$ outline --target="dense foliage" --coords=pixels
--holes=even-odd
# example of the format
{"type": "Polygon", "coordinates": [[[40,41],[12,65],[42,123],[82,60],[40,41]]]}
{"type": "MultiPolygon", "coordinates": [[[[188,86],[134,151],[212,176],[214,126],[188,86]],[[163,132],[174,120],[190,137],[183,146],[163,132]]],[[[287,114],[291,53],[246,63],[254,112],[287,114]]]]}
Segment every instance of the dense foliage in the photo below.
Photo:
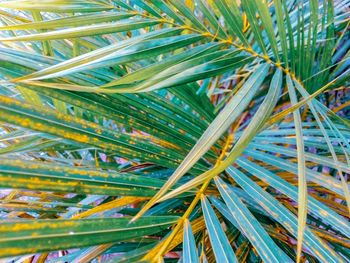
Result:
{"type": "Polygon", "coordinates": [[[350,127],[350,0],[192,0],[0,0],[0,219],[0,256],[7,262],[132,262],[136,261],[175,262],[350,262],[350,225],[349,221],[350,127]]]}

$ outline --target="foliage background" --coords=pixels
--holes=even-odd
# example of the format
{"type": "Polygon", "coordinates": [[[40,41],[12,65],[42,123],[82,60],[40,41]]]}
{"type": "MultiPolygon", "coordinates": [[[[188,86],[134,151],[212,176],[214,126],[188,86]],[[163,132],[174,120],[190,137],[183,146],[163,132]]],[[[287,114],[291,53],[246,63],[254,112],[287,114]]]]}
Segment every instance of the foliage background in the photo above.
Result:
{"type": "Polygon", "coordinates": [[[350,1],[224,0],[167,1],[125,0],[69,0],[16,0],[0,2],[0,147],[0,255],[7,262],[131,262],[135,261],[232,262],[350,262],[349,190],[350,116],[349,89],[350,55],[349,24],[350,1]]]}

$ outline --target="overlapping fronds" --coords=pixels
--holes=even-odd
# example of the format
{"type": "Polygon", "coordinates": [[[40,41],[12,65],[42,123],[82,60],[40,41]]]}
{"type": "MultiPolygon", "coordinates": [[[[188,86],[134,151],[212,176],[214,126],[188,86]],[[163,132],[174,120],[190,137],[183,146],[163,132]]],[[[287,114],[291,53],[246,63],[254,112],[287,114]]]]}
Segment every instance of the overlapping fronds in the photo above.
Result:
{"type": "Polygon", "coordinates": [[[350,156],[350,82],[350,1],[228,0],[87,0],[5,0],[0,2],[0,218],[0,256],[10,262],[87,262],[98,260],[105,262],[178,262],[348,262],[350,258],[350,156]]]}

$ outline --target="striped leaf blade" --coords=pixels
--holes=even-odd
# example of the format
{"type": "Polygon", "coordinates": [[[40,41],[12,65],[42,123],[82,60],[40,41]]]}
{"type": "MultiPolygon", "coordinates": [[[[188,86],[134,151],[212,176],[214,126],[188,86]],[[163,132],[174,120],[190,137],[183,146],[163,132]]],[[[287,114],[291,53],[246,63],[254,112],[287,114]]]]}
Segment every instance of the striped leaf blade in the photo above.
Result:
{"type": "Polygon", "coordinates": [[[43,220],[31,220],[12,222],[6,222],[0,225],[0,257],[6,257],[24,254],[72,248],[122,241],[137,237],[153,234],[165,229],[175,222],[179,218],[172,216],[167,216],[159,217],[153,216],[151,217],[143,217],[140,221],[130,224],[128,217],[120,218],[86,219],[73,220],[69,219],[43,220]]]}
{"type": "Polygon", "coordinates": [[[195,241],[190,222],[187,219],[184,224],[183,239],[183,252],[182,261],[185,263],[189,263],[193,262],[194,263],[199,262],[198,259],[198,255],[195,241]]]}
{"type": "Polygon", "coordinates": [[[215,256],[217,262],[237,262],[237,259],[227,238],[214,211],[206,197],[202,195],[201,201],[202,209],[204,216],[205,221],[211,243],[215,256]]]}

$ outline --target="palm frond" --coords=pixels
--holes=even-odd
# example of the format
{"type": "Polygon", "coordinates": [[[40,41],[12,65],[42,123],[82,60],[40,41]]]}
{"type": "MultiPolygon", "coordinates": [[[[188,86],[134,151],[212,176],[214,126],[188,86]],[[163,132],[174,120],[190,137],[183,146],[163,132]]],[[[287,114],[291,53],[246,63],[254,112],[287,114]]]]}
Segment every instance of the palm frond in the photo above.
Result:
{"type": "Polygon", "coordinates": [[[0,6],[0,188],[0,256],[16,262],[98,262],[182,261],[187,262],[348,262],[350,258],[350,167],[349,79],[350,74],[349,1],[213,0],[111,0],[40,0],[2,0],[0,6]]]}

